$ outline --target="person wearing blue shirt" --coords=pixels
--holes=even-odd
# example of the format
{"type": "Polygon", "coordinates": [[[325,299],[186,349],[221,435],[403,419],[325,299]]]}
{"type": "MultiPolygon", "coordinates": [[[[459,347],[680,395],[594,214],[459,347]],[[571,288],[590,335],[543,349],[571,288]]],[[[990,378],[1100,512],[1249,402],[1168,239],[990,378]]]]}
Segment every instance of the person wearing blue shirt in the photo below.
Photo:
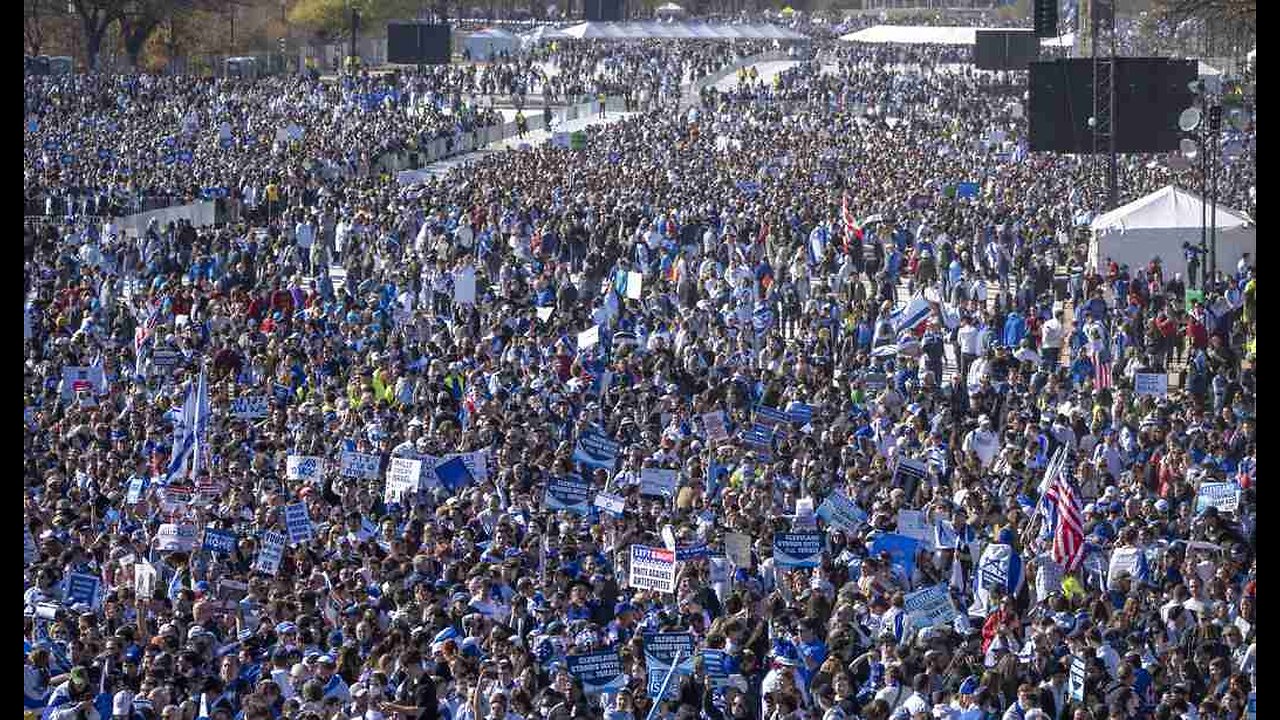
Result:
{"type": "Polygon", "coordinates": [[[828,646],[818,637],[817,620],[807,619],[799,623],[797,641],[795,645],[802,663],[799,672],[806,685],[810,682],[828,656],[828,646]]]}
{"type": "Polygon", "coordinates": [[[1027,327],[1026,322],[1022,316],[1017,310],[1013,310],[1007,315],[1003,332],[1003,344],[1008,347],[1013,348],[1018,347],[1021,341],[1027,334],[1027,327]]]}

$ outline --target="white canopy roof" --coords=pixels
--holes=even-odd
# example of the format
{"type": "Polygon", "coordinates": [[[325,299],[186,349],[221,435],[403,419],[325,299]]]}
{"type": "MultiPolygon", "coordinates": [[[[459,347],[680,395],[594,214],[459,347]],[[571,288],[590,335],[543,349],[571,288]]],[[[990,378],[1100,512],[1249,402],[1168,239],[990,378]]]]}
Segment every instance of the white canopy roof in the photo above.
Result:
{"type": "MultiPolygon", "coordinates": [[[[1138,229],[1154,229],[1200,227],[1201,219],[1201,197],[1188,191],[1169,185],[1151,194],[1103,214],[1092,221],[1091,231],[1124,231],[1138,229]]],[[[1252,223],[1247,215],[1219,204],[1216,214],[1216,226],[1220,229],[1234,228],[1252,223]]]]}
{"type": "Polygon", "coordinates": [[[700,21],[676,22],[662,22],[648,21],[619,23],[607,22],[585,22],[562,30],[565,36],[580,39],[689,39],[730,40],[749,38],[755,39],[806,40],[806,36],[794,31],[765,23],[741,24],[708,23],[700,21]]]}
{"type": "Polygon", "coordinates": [[[470,34],[469,37],[511,40],[517,39],[515,35],[505,30],[498,28],[487,28],[470,34]]]}
{"type": "MultiPolygon", "coordinates": [[[[850,42],[911,44],[958,45],[976,45],[976,33],[979,29],[1002,30],[1014,30],[1019,28],[988,28],[945,26],[877,25],[841,36],[840,40],[850,42]]],[[[1040,44],[1047,46],[1066,47],[1074,44],[1074,35],[1043,39],[1040,44]]]]}

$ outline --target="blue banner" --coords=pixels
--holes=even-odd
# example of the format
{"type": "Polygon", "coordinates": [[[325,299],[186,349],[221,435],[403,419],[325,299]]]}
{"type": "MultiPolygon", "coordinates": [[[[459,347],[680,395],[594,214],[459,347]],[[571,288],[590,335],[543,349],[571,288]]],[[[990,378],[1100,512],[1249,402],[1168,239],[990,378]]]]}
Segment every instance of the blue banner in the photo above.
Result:
{"type": "Polygon", "coordinates": [[[567,477],[565,478],[551,478],[547,485],[544,500],[545,509],[556,511],[566,510],[585,516],[591,513],[592,487],[591,483],[584,481],[579,477],[567,477]]]}
{"type": "Polygon", "coordinates": [[[601,429],[595,427],[583,432],[579,438],[573,456],[574,460],[590,466],[611,469],[615,466],[618,449],[618,444],[607,437],[601,429]]]}
{"type": "Polygon", "coordinates": [[[206,528],[203,541],[202,548],[209,552],[229,555],[234,552],[238,542],[238,536],[232,531],[210,528],[206,528]]]}
{"type": "Polygon", "coordinates": [[[584,691],[587,695],[616,692],[624,687],[629,679],[623,674],[620,658],[616,649],[607,649],[583,654],[566,656],[568,668],[571,675],[582,682],[584,691]]]}
{"type": "Polygon", "coordinates": [[[909,579],[914,571],[917,552],[920,544],[917,539],[902,535],[886,533],[876,536],[870,548],[871,553],[877,555],[882,552],[887,552],[890,556],[892,564],[901,566],[909,579]]]}
{"type": "Polygon", "coordinates": [[[66,590],[66,595],[69,606],[82,603],[95,608],[99,587],[101,581],[97,576],[85,573],[72,573],[67,577],[66,590]]]}
{"type": "Polygon", "coordinates": [[[456,457],[435,467],[435,472],[442,485],[450,491],[455,491],[470,485],[474,479],[472,474],[461,457],[456,457]]]}
{"type": "MultiPolygon", "coordinates": [[[[649,697],[657,698],[667,674],[671,669],[673,662],[678,653],[680,661],[675,671],[676,676],[693,674],[694,668],[694,640],[691,633],[645,633],[643,637],[646,669],[648,670],[647,688],[649,697]]],[[[667,689],[665,699],[673,699],[679,696],[677,678],[673,678],[667,689]]]]}
{"type": "Polygon", "coordinates": [[[812,568],[820,565],[825,545],[823,533],[816,531],[801,531],[797,532],[778,532],[774,534],[773,549],[774,564],[779,567],[791,567],[812,568]]]}

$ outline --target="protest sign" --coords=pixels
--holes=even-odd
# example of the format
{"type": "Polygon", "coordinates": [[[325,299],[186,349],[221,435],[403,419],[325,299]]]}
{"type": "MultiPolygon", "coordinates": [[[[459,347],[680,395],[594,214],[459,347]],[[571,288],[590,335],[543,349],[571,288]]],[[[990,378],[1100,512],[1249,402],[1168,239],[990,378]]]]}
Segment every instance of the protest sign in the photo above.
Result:
{"type": "Polygon", "coordinates": [[[140,477],[134,477],[130,479],[127,489],[125,500],[125,504],[134,505],[141,501],[143,493],[147,484],[146,478],[140,477]]]}
{"type": "Polygon", "coordinates": [[[476,301],[476,272],[474,267],[468,265],[453,272],[454,302],[459,305],[474,305],[476,301]]]}
{"type": "Polygon", "coordinates": [[[1145,559],[1139,549],[1134,547],[1121,547],[1113,550],[1111,555],[1107,573],[1108,579],[1108,589],[1113,590],[1117,589],[1119,577],[1121,573],[1127,574],[1133,582],[1146,581],[1147,567],[1145,559]]]}
{"type": "Polygon", "coordinates": [[[749,536],[743,533],[732,532],[726,534],[724,538],[725,553],[736,567],[749,570],[752,568],[751,540],[749,536]]]}
{"type": "MultiPolygon", "coordinates": [[[[643,637],[645,665],[648,672],[648,695],[656,699],[666,675],[675,666],[675,675],[691,675],[694,670],[694,639],[691,633],[645,633],[643,637]]],[[[666,698],[672,698],[678,696],[674,680],[668,688],[666,698]]]]}
{"type": "Polygon", "coordinates": [[[1071,660],[1069,676],[1069,695],[1072,700],[1076,702],[1083,702],[1087,671],[1085,660],[1082,658],[1076,657],[1071,660]]]}
{"type": "Polygon", "coordinates": [[[633,300],[639,300],[642,298],[643,274],[635,271],[628,271],[626,282],[626,298],[633,300]]]}
{"type": "Polygon", "coordinates": [[[919,541],[914,538],[896,534],[881,533],[873,540],[870,550],[873,555],[877,555],[883,552],[889,553],[893,565],[901,566],[907,577],[911,577],[914,570],[916,554],[919,548],[919,541]]]}
{"type": "Polygon", "coordinates": [[[290,544],[296,544],[311,540],[314,534],[308,510],[304,502],[301,502],[285,506],[285,518],[290,544]]]}
{"type": "Polygon", "coordinates": [[[156,536],[156,548],[162,552],[189,552],[194,549],[197,536],[196,527],[192,524],[180,524],[166,523],[160,525],[156,536]]]}
{"type": "Polygon", "coordinates": [[[654,468],[643,468],[641,474],[641,482],[640,491],[642,495],[665,497],[669,499],[674,496],[677,483],[677,471],[672,469],[654,468]]]}
{"type": "Polygon", "coordinates": [[[135,596],[143,598],[150,598],[154,596],[157,577],[157,572],[153,566],[146,562],[139,562],[134,565],[134,582],[135,596]]]}
{"type": "Polygon", "coordinates": [[[364,479],[376,480],[380,475],[380,459],[378,455],[347,451],[342,451],[341,458],[340,474],[345,477],[352,477],[364,479]]]}
{"type": "Polygon", "coordinates": [[[848,533],[854,533],[867,522],[868,515],[843,493],[837,490],[828,495],[816,512],[817,516],[829,525],[840,529],[848,533]]]}
{"type": "Polygon", "coordinates": [[[812,498],[804,497],[796,499],[793,528],[797,530],[809,530],[816,529],[816,517],[812,498]]]}
{"type": "Polygon", "coordinates": [[[1199,488],[1196,499],[1196,514],[1202,513],[1209,507],[1214,507],[1221,513],[1235,514],[1239,504],[1240,487],[1233,483],[1203,483],[1199,488]]]}
{"type": "Polygon", "coordinates": [[[1134,386],[1135,394],[1140,396],[1145,395],[1150,395],[1158,397],[1163,397],[1167,396],[1168,388],[1168,375],[1165,373],[1135,373],[1134,380],[1134,386]]]}
{"type": "Polygon", "coordinates": [[[547,483],[544,499],[544,507],[551,511],[569,511],[583,516],[590,515],[592,487],[591,483],[583,480],[579,477],[553,477],[547,483]]]}
{"type": "Polygon", "coordinates": [[[728,439],[729,436],[726,424],[724,411],[715,411],[701,415],[706,438],[710,442],[716,442],[728,439]]]}
{"type": "Polygon", "coordinates": [[[574,460],[593,467],[611,469],[615,466],[618,449],[618,444],[607,437],[600,428],[592,428],[583,432],[578,439],[573,456],[574,460]]]}
{"type": "Polygon", "coordinates": [[[790,417],[788,413],[774,408],[758,404],[755,408],[755,421],[760,424],[770,428],[775,431],[787,431],[790,426],[790,417]]]}
{"type": "Polygon", "coordinates": [[[269,398],[263,395],[237,397],[232,399],[230,414],[237,419],[248,420],[264,418],[268,416],[269,404],[269,398]]]}
{"type": "Polygon", "coordinates": [[[616,649],[606,649],[587,653],[566,656],[567,665],[571,675],[582,682],[584,692],[588,695],[616,692],[626,685],[628,678],[623,672],[619,655],[616,649]]]}
{"type": "Polygon", "coordinates": [[[67,576],[66,589],[66,601],[68,605],[84,604],[92,608],[96,608],[100,593],[101,579],[95,575],[84,573],[71,573],[67,576]]]}
{"type": "Polygon", "coordinates": [[[600,329],[598,324],[578,333],[577,340],[577,348],[579,352],[586,350],[598,344],[600,339],[599,333],[600,329]]]}
{"type": "Polygon", "coordinates": [[[676,558],[678,562],[685,562],[710,557],[710,548],[705,540],[700,540],[695,542],[684,544],[677,544],[676,553],[676,558]]]}
{"type": "Polygon", "coordinates": [[[264,531],[262,538],[258,556],[254,564],[254,569],[271,576],[276,575],[282,562],[284,550],[288,540],[287,536],[282,533],[270,531],[264,531]]]}
{"type": "Polygon", "coordinates": [[[893,486],[907,489],[909,493],[928,477],[927,464],[922,460],[907,458],[901,458],[898,462],[892,481],[893,486]]]}
{"type": "Polygon", "coordinates": [[[947,584],[939,584],[905,595],[904,600],[904,608],[911,620],[913,630],[950,623],[959,613],[951,599],[947,584]]]}
{"type": "Polygon", "coordinates": [[[934,530],[929,524],[923,511],[917,510],[901,509],[898,514],[897,523],[897,534],[917,539],[923,547],[929,548],[934,540],[934,530]]]}
{"type": "Polygon", "coordinates": [[[729,677],[733,668],[733,660],[724,650],[702,649],[702,665],[703,671],[713,689],[725,687],[729,682],[729,677]]]}
{"type": "Polygon", "coordinates": [[[235,551],[238,541],[237,533],[227,530],[205,527],[202,548],[208,552],[229,555],[235,551]]]}
{"type": "Polygon", "coordinates": [[[960,540],[952,522],[940,519],[934,521],[933,534],[933,546],[938,549],[956,549],[960,540]]]}
{"type": "Polygon", "coordinates": [[[291,455],[287,457],[286,478],[290,480],[299,480],[309,483],[319,483],[322,479],[323,458],[313,456],[305,456],[291,455]]]}
{"type": "Polygon", "coordinates": [[[466,463],[461,457],[454,457],[438,463],[434,469],[434,474],[443,487],[451,491],[457,491],[472,484],[474,480],[471,471],[467,468],[466,463]]]}
{"type": "Polygon", "coordinates": [[[773,556],[775,565],[779,567],[803,567],[808,568],[817,567],[821,562],[822,555],[825,547],[823,534],[816,531],[800,531],[798,532],[778,532],[774,534],[773,547],[773,556]]]}
{"type": "Polygon", "coordinates": [[[634,589],[647,589],[665,593],[675,592],[676,560],[674,551],[641,545],[631,545],[629,577],[630,587],[634,589]]]}
{"type": "Polygon", "coordinates": [[[419,490],[423,464],[421,460],[402,458],[392,458],[387,473],[384,502],[398,504],[402,503],[406,495],[411,496],[419,490]]]}

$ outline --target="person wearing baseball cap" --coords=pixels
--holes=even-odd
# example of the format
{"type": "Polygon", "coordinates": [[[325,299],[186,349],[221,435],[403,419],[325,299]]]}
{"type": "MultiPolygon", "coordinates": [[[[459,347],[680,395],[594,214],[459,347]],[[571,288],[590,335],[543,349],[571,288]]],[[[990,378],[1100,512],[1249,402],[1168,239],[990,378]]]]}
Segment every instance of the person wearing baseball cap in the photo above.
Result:
{"type": "Polygon", "coordinates": [[[336,662],[333,656],[329,654],[323,654],[316,660],[317,677],[322,684],[323,695],[324,699],[333,698],[339,698],[344,704],[351,701],[351,694],[346,682],[336,671],[336,662]]]}

